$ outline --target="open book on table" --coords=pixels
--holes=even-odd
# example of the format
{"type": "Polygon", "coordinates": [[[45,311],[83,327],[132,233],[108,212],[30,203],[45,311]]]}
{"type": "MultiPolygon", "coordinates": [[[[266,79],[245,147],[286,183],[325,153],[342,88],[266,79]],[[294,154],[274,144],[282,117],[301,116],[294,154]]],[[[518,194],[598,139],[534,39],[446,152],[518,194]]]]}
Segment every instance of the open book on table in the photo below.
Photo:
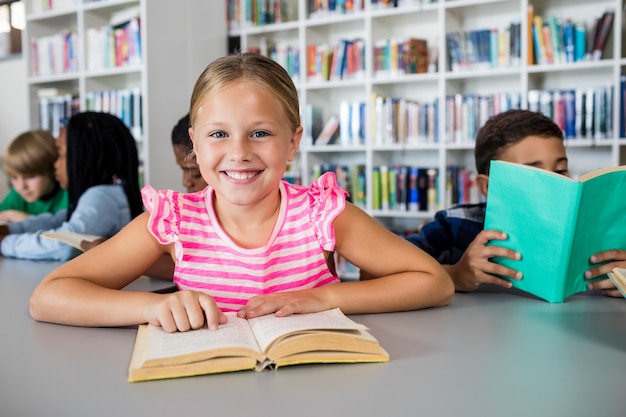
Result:
{"type": "Polygon", "coordinates": [[[626,249],[626,234],[623,229],[626,219],[626,200],[623,193],[626,188],[626,166],[595,170],[574,179],[534,167],[500,161],[491,161],[485,223],[485,229],[503,231],[509,235],[506,241],[493,241],[489,244],[511,248],[521,253],[522,259],[518,261],[508,259],[494,258],[495,262],[522,272],[522,280],[512,280],[513,286],[550,302],[562,302],[571,295],[585,291],[588,281],[584,277],[585,271],[591,267],[590,256],[601,251],[616,249],[626,249]]]}
{"type": "Polygon", "coordinates": [[[128,380],[132,382],[254,369],[260,371],[268,367],[277,368],[282,366],[313,363],[389,362],[389,356],[374,337],[368,333],[366,327],[351,320],[338,309],[315,313],[277,317],[272,314],[252,319],[238,318],[234,312],[226,313],[229,321],[213,331],[203,328],[186,332],[167,333],[160,326],[148,325],[139,326],[129,368],[128,380]]]}
{"type": "Polygon", "coordinates": [[[95,235],[88,234],[84,234],[66,231],[58,230],[60,231],[45,232],[40,235],[45,238],[57,240],[74,247],[79,250],[84,251],[84,250],[81,246],[82,241],[92,242],[103,237],[95,235]]]}

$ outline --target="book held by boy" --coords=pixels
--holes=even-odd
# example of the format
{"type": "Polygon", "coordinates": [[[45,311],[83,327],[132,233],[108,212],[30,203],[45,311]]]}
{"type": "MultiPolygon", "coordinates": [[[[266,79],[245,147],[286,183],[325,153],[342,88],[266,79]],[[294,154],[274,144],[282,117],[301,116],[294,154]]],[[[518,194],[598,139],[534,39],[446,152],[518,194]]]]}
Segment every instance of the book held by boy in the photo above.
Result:
{"type": "Polygon", "coordinates": [[[272,314],[250,319],[238,318],[234,312],[227,312],[228,322],[219,326],[218,330],[209,330],[205,327],[187,332],[168,333],[158,326],[148,324],[139,326],[129,368],[128,382],[133,382],[247,370],[260,370],[298,364],[327,363],[388,362],[390,357],[363,325],[356,323],[347,317],[338,309],[315,313],[277,317],[272,314]]]}
{"type": "Polygon", "coordinates": [[[612,269],[612,270],[608,275],[611,281],[626,299],[626,269],[617,267],[612,269]]]}
{"type": "Polygon", "coordinates": [[[489,244],[510,248],[518,251],[522,257],[519,261],[494,257],[495,262],[521,272],[523,276],[521,280],[512,280],[513,286],[550,302],[563,302],[567,297],[586,290],[588,281],[584,276],[585,271],[593,266],[590,262],[591,255],[608,250],[626,248],[626,236],[621,225],[626,224],[626,200],[623,196],[623,191],[626,187],[626,166],[594,170],[575,179],[534,167],[501,161],[491,161],[485,224],[485,230],[498,230],[508,233],[506,241],[493,241],[489,244]]]}

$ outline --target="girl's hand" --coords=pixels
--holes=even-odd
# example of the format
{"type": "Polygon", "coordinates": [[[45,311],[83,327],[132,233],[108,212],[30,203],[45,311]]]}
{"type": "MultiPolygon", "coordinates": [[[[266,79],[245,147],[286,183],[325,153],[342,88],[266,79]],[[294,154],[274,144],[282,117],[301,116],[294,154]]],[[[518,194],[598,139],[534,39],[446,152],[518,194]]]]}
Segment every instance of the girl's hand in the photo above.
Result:
{"type": "Polygon", "coordinates": [[[272,313],[279,317],[286,316],[293,314],[300,314],[316,312],[327,310],[332,308],[329,302],[325,301],[320,295],[321,291],[314,290],[307,290],[277,293],[260,295],[252,297],[248,302],[237,314],[238,317],[245,318],[251,318],[261,316],[272,313]]]}
{"type": "Polygon", "coordinates": [[[226,315],[218,309],[213,298],[207,294],[194,291],[185,290],[163,295],[158,301],[149,303],[144,310],[144,317],[148,323],[161,326],[165,331],[170,332],[180,331],[182,332],[202,327],[206,321],[208,329],[216,330],[219,324],[224,324],[228,321],[226,315]]]}

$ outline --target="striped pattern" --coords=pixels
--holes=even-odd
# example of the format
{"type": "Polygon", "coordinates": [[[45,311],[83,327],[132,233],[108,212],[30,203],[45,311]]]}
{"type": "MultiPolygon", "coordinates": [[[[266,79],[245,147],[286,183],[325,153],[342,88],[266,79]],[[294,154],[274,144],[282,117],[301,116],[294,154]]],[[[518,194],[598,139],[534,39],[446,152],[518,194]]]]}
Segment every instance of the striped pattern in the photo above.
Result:
{"type": "Polygon", "coordinates": [[[160,243],[175,245],[177,260],[173,279],[179,288],[206,292],[212,296],[223,311],[238,311],[253,295],[310,288],[340,281],[327,267],[323,250],[333,251],[335,243],[333,221],[345,208],[345,192],[337,185],[334,173],[326,173],[309,187],[297,186],[284,182],[280,183],[281,203],[279,215],[272,235],[265,246],[251,249],[242,248],[235,244],[221,228],[216,218],[212,203],[213,190],[209,187],[199,192],[187,194],[169,190],[158,191],[147,185],[142,191],[144,203],[150,214],[148,228],[160,243]]]}

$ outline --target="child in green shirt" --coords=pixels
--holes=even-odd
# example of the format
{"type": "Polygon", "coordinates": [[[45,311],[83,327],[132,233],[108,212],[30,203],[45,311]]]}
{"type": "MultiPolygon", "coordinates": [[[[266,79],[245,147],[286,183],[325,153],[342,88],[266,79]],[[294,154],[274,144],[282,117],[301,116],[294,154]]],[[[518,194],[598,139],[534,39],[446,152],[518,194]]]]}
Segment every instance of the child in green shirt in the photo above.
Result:
{"type": "Polygon", "coordinates": [[[0,203],[0,220],[7,222],[20,221],[31,215],[35,215],[43,213],[53,213],[68,207],[68,200],[67,191],[61,188],[55,177],[54,164],[58,157],[55,139],[50,132],[43,130],[31,130],[20,134],[12,141],[3,154],[2,159],[4,169],[10,179],[12,188],[0,203]]]}

